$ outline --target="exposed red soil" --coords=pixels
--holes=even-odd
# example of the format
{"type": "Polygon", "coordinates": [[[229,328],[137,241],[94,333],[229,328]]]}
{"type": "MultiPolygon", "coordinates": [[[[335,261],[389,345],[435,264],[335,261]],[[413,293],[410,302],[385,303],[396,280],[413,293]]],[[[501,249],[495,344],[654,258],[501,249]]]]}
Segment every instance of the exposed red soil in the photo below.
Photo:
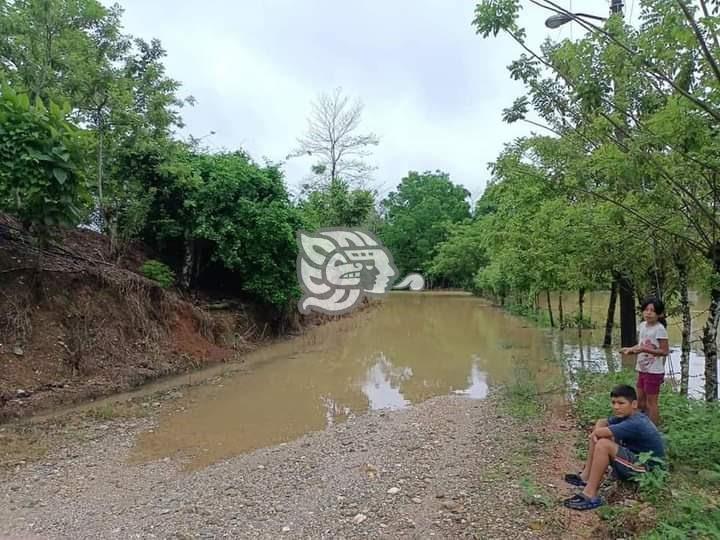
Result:
{"type": "Polygon", "coordinates": [[[107,238],[93,231],[77,229],[66,231],[43,249],[13,220],[0,215],[0,421],[133,388],[153,379],[232,359],[251,348],[261,335],[258,322],[244,310],[208,312],[172,291],[167,291],[137,273],[146,256],[137,246],[127,252],[120,264],[109,263],[107,238]]]}

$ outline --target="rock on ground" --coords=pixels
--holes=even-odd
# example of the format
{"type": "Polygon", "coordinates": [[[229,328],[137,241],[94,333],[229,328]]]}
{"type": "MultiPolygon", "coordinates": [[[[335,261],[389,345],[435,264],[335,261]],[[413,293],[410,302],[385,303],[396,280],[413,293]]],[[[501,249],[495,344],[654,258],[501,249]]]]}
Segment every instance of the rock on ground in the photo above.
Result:
{"type": "Polygon", "coordinates": [[[522,450],[521,426],[500,411],[493,400],[478,401],[447,395],[401,411],[369,413],[283,445],[259,450],[192,472],[183,471],[181,463],[168,459],[136,465],[127,461],[136,433],[153,427],[153,418],[112,423],[111,429],[96,428],[97,438],[57,449],[42,461],[0,472],[0,536],[82,539],[115,538],[207,539],[216,538],[494,538],[537,538],[542,535],[532,526],[541,511],[523,503],[518,473],[509,456],[522,450]]]}

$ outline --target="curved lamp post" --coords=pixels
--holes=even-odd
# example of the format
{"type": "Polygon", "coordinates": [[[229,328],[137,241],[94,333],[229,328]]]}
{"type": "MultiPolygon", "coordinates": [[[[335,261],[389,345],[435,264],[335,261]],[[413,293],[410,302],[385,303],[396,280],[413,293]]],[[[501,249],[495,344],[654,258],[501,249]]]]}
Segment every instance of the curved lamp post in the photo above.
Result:
{"type": "Polygon", "coordinates": [[[545,21],[545,26],[551,29],[555,29],[567,23],[572,21],[576,18],[587,18],[605,22],[608,19],[601,17],[597,16],[583,13],[576,13],[570,14],[558,13],[551,16],[545,21]]]}
{"type": "MultiPolygon", "coordinates": [[[[570,14],[566,13],[556,13],[545,20],[545,26],[551,29],[555,29],[567,23],[572,21],[576,18],[586,18],[604,22],[608,19],[601,17],[584,13],[574,13],[570,14]]],[[[610,14],[621,14],[624,6],[623,0],[610,0],[610,14]]]]}

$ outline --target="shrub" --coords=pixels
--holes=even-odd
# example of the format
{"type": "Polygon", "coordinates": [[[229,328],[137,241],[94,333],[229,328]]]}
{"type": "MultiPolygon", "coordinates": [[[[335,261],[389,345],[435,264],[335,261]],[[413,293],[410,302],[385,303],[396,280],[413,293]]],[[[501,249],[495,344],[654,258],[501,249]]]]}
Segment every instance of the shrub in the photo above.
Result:
{"type": "Polygon", "coordinates": [[[33,105],[27,95],[16,93],[5,85],[0,93],[0,210],[8,211],[35,228],[37,233],[44,235],[51,228],[57,225],[72,226],[82,219],[83,208],[89,203],[87,187],[80,166],[82,153],[80,131],[66,120],[69,111],[51,102],[47,107],[38,99],[33,105]]]}
{"type": "Polygon", "coordinates": [[[159,261],[155,260],[148,260],[141,266],[141,271],[145,277],[157,282],[164,288],[171,287],[175,282],[175,275],[171,268],[159,261]]]}

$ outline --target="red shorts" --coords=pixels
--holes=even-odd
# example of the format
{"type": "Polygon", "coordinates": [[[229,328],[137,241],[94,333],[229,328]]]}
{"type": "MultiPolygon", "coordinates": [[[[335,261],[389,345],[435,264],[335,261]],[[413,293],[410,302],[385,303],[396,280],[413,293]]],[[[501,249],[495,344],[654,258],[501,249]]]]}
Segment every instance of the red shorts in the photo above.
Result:
{"type": "Polygon", "coordinates": [[[643,390],[645,394],[654,395],[659,394],[661,386],[664,381],[664,373],[654,373],[638,372],[637,384],[636,385],[638,389],[643,390]]]}

